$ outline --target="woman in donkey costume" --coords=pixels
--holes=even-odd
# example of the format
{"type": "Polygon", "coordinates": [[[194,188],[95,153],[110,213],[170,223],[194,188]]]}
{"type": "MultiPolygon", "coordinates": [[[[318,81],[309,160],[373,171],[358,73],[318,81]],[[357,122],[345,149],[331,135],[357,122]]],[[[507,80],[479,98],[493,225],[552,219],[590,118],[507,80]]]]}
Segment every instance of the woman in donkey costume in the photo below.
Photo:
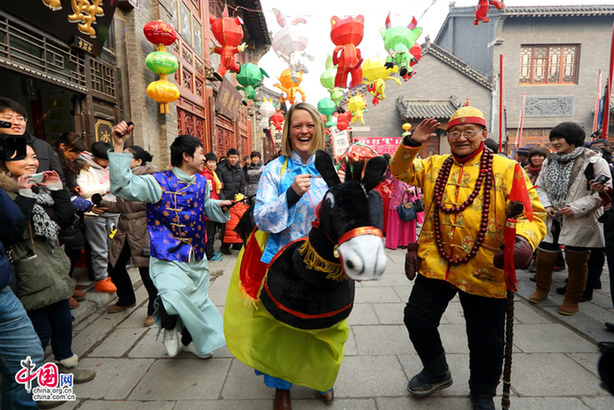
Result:
{"type": "Polygon", "coordinates": [[[354,292],[353,280],[378,279],[386,268],[381,235],[383,212],[381,198],[372,190],[385,174],[386,162],[382,157],[371,160],[364,169],[360,164],[348,169],[346,183],[341,183],[329,156],[322,151],[315,153],[315,149],[323,146],[324,129],[318,113],[311,105],[301,103],[292,107],[287,115],[282,145],[285,155],[270,163],[263,173],[259,187],[254,214],[259,231],[252,234],[240,256],[231,280],[226,304],[224,326],[229,350],[240,360],[264,376],[265,385],[276,389],[275,409],[291,409],[289,390],[294,383],[316,389],[323,401],[330,403],[333,399],[333,387],[343,356],[344,345],[348,335],[347,317],[351,310],[354,292]],[[269,233],[267,241],[256,240],[262,231],[269,233]]]}

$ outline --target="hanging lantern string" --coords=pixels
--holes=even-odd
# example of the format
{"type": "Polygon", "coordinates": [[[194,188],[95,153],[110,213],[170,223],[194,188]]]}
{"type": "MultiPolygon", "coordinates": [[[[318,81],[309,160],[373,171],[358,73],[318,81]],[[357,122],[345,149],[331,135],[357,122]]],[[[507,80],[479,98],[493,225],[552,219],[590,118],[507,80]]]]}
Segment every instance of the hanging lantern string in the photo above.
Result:
{"type": "MultiPolygon", "coordinates": [[[[233,10],[233,16],[238,13],[239,9],[249,12],[254,13],[273,13],[272,9],[270,10],[256,9],[252,9],[242,6],[238,5],[234,6],[226,4],[229,9],[233,10]]],[[[419,17],[418,21],[425,15],[432,6],[436,4],[440,0],[432,0],[430,4],[419,17]]],[[[319,15],[305,14],[301,14],[300,17],[319,18],[330,20],[330,18],[319,15]]],[[[389,13],[394,16],[405,16],[407,13],[395,13],[390,10],[389,9],[389,13]]],[[[225,4],[225,2],[218,1],[221,4],[225,4]]],[[[286,17],[295,17],[290,15],[286,15],[286,17]]]]}

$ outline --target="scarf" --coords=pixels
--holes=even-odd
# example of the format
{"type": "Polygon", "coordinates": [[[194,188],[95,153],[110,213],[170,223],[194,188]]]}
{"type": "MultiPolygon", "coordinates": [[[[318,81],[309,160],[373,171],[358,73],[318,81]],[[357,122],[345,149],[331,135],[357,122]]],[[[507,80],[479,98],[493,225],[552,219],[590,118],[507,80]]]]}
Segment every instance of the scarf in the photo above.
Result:
{"type": "Polygon", "coordinates": [[[552,204],[554,209],[558,210],[564,208],[569,187],[571,183],[570,178],[575,160],[584,152],[584,147],[576,147],[571,153],[565,154],[554,153],[549,158],[548,168],[546,170],[545,180],[547,181],[547,195],[552,204]]]}
{"type": "Polygon", "coordinates": [[[484,142],[482,141],[479,147],[473,152],[472,153],[465,156],[459,156],[453,153],[452,154],[453,157],[456,162],[462,165],[466,164],[473,159],[478,155],[484,150],[484,142]]]}
{"type": "Polygon", "coordinates": [[[35,194],[36,203],[33,208],[32,213],[32,223],[35,235],[46,238],[48,245],[57,245],[58,236],[60,229],[59,225],[54,221],[50,217],[44,209],[43,206],[54,206],[54,201],[48,189],[41,186],[39,186],[39,193],[35,194]]]}
{"type": "Polygon", "coordinates": [[[529,164],[527,168],[527,170],[530,174],[535,176],[539,175],[540,172],[542,167],[541,168],[541,164],[539,168],[534,167],[532,164],[529,164]]]}

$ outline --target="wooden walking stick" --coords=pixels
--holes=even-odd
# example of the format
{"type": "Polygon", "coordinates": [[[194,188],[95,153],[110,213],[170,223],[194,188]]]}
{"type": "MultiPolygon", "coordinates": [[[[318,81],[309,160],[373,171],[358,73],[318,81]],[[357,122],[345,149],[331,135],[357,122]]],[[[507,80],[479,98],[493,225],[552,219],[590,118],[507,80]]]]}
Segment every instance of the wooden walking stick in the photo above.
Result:
{"type": "Polygon", "coordinates": [[[530,201],[524,178],[524,173],[518,164],[516,164],[513,183],[508,200],[510,201],[506,213],[507,218],[504,233],[504,276],[507,287],[506,320],[503,383],[502,409],[506,410],[510,408],[511,371],[512,362],[513,334],[514,306],[514,295],[518,287],[514,263],[514,245],[516,241],[516,219],[524,213],[529,221],[533,221],[533,215],[530,201]]]}

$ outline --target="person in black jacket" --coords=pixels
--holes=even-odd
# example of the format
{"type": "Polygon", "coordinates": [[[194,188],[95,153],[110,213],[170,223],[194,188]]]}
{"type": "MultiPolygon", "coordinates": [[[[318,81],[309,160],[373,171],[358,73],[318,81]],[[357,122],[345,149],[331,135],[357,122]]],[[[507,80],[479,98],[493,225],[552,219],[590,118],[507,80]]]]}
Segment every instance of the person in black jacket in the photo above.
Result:
{"type": "Polygon", "coordinates": [[[24,308],[9,286],[12,278],[11,265],[5,249],[21,237],[27,225],[24,217],[16,203],[0,187],[0,252],[0,372],[2,376],[1,397],[0,407],[4,409],[25,408],[38,408],[32,397],[31,390],[27,391],[26,387],[15,381],[15,375],[22,369],[21,362],[29,356],[33,364],[38,368],[43,365],[44,353],[38,337],[24,308]]]}
{"type": "MultiPolygon", "coordinates": [[[[222,188],[220,192],[220,200],[234,200],[236,194],[240,193],[245,195],[245,179],[243,170],[239,162],[240,158],[239,151],[233,148],[227,151],[226,160],[218,165],[216,172],[222,184],[222,188]]],[[[229,243],[224,243],[225,229],[225,223],[222,227],[221,240],[222,244],[220,251],[225,254],[228,255],[232,254],[229,243]]]]}

